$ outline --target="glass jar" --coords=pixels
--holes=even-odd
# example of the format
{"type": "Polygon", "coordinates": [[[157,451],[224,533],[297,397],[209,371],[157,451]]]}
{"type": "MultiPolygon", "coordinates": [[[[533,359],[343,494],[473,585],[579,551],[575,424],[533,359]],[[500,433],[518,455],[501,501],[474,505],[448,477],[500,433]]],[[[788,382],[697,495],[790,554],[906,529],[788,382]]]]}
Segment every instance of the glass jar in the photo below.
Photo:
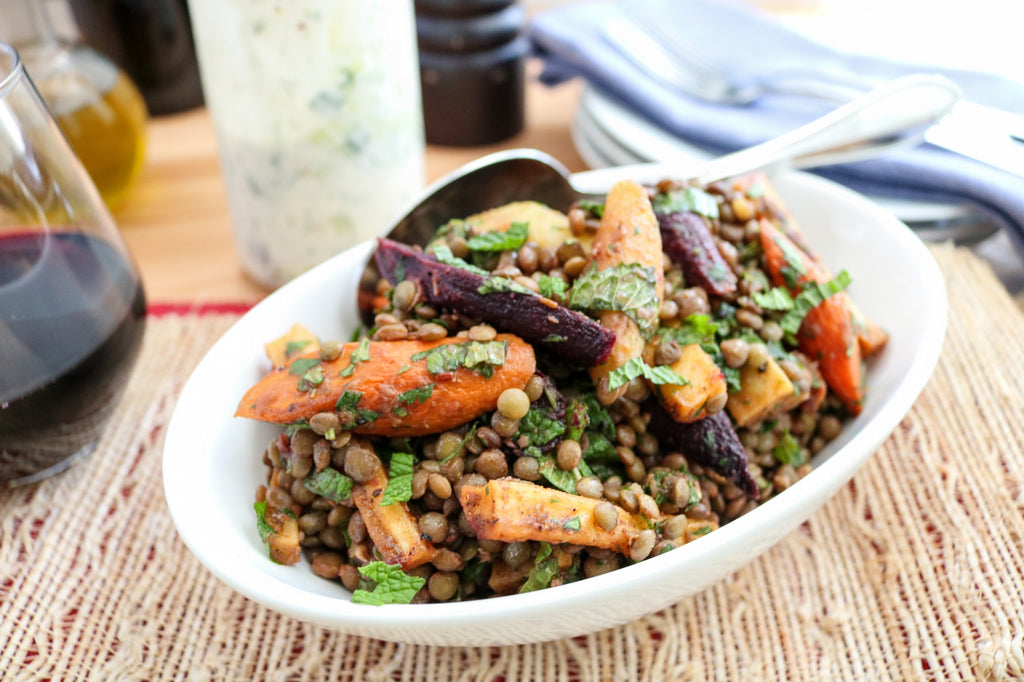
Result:
{"type": "Polygon", "coordinates": [[[0,40],[11,44],[18,50],[26,69],[74,151],[86,169],[108,207],[115,207],[124,199],[136,181],[144,161],[147,114],[143,99],[133,82],[109,60],[83,44],[69,42],[59,37],[49,21],[42,3],[37,0],[0,0],[0,40]]]}

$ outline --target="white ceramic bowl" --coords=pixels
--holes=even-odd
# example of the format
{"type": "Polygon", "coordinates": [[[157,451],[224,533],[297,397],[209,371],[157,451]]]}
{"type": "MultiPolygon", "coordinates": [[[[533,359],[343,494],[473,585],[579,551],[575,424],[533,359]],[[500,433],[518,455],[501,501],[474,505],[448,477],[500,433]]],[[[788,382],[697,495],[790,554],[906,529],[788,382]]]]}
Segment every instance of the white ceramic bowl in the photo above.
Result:
{"type": "MultiPolygon", "coordinates": [[[[538,592],[486,600],[444,604],[372,606],[352,604],[344,587],[314,576],[307,562],[283,567],[270,562],[254,528],[253,493],[265,476],[260,453],[276,432],[275,427],[231,417],[239,399],[266,367],[262,343],[283,333],[294,322],[302,322],[323,338],[348,338],[358,321],[354,303],[358,275],[372,247],[368,243],[348,250],[283,287],[247,313],[212,348],[187,383],[176,406],[167,435],[163,463],[166,499],[181,537],[203,564],[223,582],[250,598],[291,617],[350,633],[396,641],[442,645],[482,645],[524,643],[579,635],[626,622],[671,605],[711,585],[761,554],[801,523],[852,477],[905,415],[931,375],[941,349],[946,323],[946,290],[937,266],[921,242],[889,213],[846,189],[804,173],[787,173],[774,178],[777,188],[816,248],[835,271],[845,268],[854,276],[850,292],[865,312],[891,332],[890,344],[869,369],[867,399],[862,414],[814,460],[815,470],[789,489],[747,515],[681,548],[605,575],[538,592]]],[[[646,166],[595,171],[577,176],[577,184],[602,188],[623,177],[651,181],[674,173],[646,166]]]]}

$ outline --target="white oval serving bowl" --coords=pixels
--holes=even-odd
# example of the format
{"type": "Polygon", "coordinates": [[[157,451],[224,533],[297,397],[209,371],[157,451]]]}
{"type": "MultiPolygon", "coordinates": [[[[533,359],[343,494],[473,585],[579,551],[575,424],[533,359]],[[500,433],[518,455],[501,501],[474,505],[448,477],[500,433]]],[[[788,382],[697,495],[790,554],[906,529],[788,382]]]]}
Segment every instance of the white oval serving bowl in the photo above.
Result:
{"type": "MultiPolygon", "coordinates": [[[[814,461],[814,471],[781,494],[737,520],[676,550],[598,577],[532,593],[459,603],[375,606],[353,604],[341,585],[316,577],[305,560],[294,567],[272,564],[256,532],[252,495],[266,476],[260,455],[278,428],[232,416],[241,396],[267,368],[262,345],[300,321],[323,338],[348,339],[358,323],[355,300],[358,277],[373,245],[367,242],[337,256],[282,287],[248,312],[212,347],[185,385],[169,425],[163,457],[165,495],[174,523],[187,546],[216,577],[245,596],[291,617],[348,633],[396,641],[442,645],[489,645],[533,642],[580,635],[626,622],[666,607],[704,589],[757,557],[805,520],[854,475],[902,419],[928,381],[940,353],[946,325],[946,288],[935,262],[919,239],[892,215],[853,192],[811,175],[789,172],[772,180],[815,248],[834,271],[846,268],[854,278],[849,292],[866,313],[890,332],[890,344],[870,366],[865,410],[814,461]]],[[[574,176],[577,186],[604,189],[623,177],[650,182],[679,172],[648,165],[594,171],[574,176]]]]}

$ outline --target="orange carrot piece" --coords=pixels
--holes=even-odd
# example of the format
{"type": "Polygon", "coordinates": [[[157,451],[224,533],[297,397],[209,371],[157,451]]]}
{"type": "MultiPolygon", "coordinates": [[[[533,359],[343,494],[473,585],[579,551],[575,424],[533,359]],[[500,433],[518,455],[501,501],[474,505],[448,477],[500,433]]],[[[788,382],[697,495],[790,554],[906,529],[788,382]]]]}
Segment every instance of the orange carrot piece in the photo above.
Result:
{"type": "Polygon", "coordinates": [[[498,396],[507,388],[523,388],[535,371],[536,363],[532,347],[516,336],[500,333],[493,341],[506,344],[503,366],[485,365],[493,374],[489,377],[480,371],[461,366],[453,370],[430,374],[428,358],[417,355],[455,344],[475,344],[466,347],[480,349],[482,343],[459,338],[450,338],[437,341],[379,341],[375,342],[346,344],[336,360],[321,362],[315,353],[303,355],[272,371],[247,391],[236,410],[236,416],[277,423],[292,423],[323,411],[337,411],[343,418],[343,427],[356,433],[392,436],[415,436],[442,432],[460,425],[496,408],[498,396]]]}
{"type": "MultiPolygon", "coordinates": [[[[811,359],[818,361],[823,378],[851,415],[860,414],[863,398],[861,347],[855,332],[848,298],[843,291],[831,296],[807,313],[797,335],[800,349],[811,359]]],[[[761,242],[773,282],[777,286],[788,286],[782,271],[788,267],[797,271],[797,287],[790,292],[796,295],[806,282],[824,283],[830,279],[828,271],[766,220],[761,220],[761,242]],[[799,263],[791,263],[795,258],[799,263]]]]}

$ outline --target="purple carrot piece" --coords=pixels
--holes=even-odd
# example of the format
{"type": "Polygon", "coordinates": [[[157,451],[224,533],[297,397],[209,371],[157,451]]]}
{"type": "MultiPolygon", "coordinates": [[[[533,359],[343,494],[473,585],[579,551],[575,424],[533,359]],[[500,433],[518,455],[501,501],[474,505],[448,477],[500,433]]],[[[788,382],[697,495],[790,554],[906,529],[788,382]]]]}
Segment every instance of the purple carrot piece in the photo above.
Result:
{"type": "Polygon", "coordinates": [[[458,266],[438,261],[434,256],[389,239],[379,239],[375,258],[383,277],[393,284],[403,280],[413,281],[418,285],[424,300],[434,306],[450,309],[469,318],[486,322],[503,331],[515,334],[558,359],[575,366],[587,367],[597,365],[607,359],[615,340],[615,334],[587,316],[559,305],[528,290],[508,290],[512,280],[495,276],[481,275],[458,266]]]}
{"type": "Polygon", "coordinates": [[[686,211],[666,214],[661,213],[657,215],[661,233],[663,249],[673,261],[680,265],[688,284],[702,287],[709,293],[719,296],[723,296],[736,292],[737,280],[734,272],[721,255],[701,215],[686,211]]]}
{"type": "Polygon", "coordinates": [[[653,396],[645,402],[642,409],[652,415],[647,429],[670,451],[677,451],[695,463],[710,468],[730,480],[753,499],[759,498],[759,488],[749,472],[747,454],[728,415],[723,411],[693,422],[683,423],[675,421],[653,396]]]}

